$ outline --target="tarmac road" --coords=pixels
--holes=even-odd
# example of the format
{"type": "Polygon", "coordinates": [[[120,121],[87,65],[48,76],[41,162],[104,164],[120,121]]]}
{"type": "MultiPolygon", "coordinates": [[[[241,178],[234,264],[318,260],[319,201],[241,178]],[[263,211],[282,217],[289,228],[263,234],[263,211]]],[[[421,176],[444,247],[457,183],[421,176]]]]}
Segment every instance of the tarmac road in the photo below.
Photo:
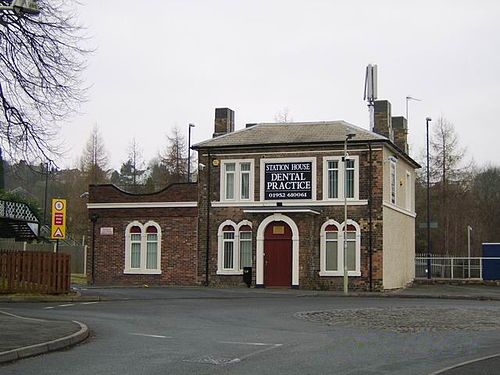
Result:
{"type": "MultiPolygon", "coordinates": [[[[500,353],[500,301],[471,301],[436,299],[417,299],[317,296],[298,292],[241,290],[173,289],[166,288],[132,289],[121,288],[91,291],[115,300],[92,303],[0,303],[0,310],[20,315],[46,319],[77,320],[87,324],[91,330],[90,340],[71,349],[39,356],[0,366],[1,375],[24,374],[198,374],[429,374],[464,361],[500,353]]],[[[472,370],[486,373],[494,359],[472,370]]]]}

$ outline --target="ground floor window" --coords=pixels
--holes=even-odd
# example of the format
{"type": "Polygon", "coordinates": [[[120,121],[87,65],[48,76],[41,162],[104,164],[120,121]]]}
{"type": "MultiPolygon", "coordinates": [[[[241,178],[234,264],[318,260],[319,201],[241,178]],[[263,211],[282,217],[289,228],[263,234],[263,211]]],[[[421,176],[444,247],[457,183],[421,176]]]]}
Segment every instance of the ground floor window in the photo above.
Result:
{"type": "Polygon", "coordinates": [[[224,274],[228,275],[235,274],[241,274],[244,267],[252,267],[252,230],[251,223],[245,220],[237,224],[229,220],[221,224],[218,231],[218,267],[217,274],[224,274]]]}
{"type": "Polygon", "coordinates": [[[344,272],[344,246],[346,246],[345,257],[347,270],[349,276],[360,276],[360,240],[361,238],[359,225],[356,222],[348,220],[346,231],[345,231],[344,223],[340,224],[334,220],[329,220],[322,225],[320,235],[320,276],[342,276],[344,272]]]}
{"type": "Polygon", "coordinates": [[[161,273],[161,228],[156,222],[150,221],[144,224],[134,220],[127,226],[125,232],[125,262],[124,273],[137,274],[157,274],[161,273]]]}

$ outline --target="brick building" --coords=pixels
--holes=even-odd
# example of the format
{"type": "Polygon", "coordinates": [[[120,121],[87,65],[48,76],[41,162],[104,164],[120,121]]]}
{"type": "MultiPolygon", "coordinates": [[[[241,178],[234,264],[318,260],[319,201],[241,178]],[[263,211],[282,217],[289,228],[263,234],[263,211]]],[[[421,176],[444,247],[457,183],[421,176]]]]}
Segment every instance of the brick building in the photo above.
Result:
{"type": "Polygon", "coordinates": [[[90,281],[92,277],[92,263],[95,270],[93,277],[96,284],[105,285],[121,284],[182,285],[194,285],[197,281],[197,223],[198,219],[197,200],[197,184],[193,183],[174,184],[156,193],[136,195],[124,192],[113,185],[90,185],[89,190],[89,216],[92,222],[92,231],[94,252],[88,251],[87,268],[90,281]]]}
{"type": "Polygon", "coordinates": [[[130,195],[108,185],[90,187],[89,215],[97,214],[96,229],[96,283],[203,284],[225,286],[242,285],[243,267],[252,267],[252,284],[257,287],[282,287],[324,289],[342,289],[345,263],[351,289],[377,290],[403,287],[414,279],[414,246],[415,238],[414,187],[416,162],[408,156],[406,119],[392,116],[389,101],[376,101],[375,106],[375,126],[372,132],[342,121],[268,124],[248,124],[246,129],[234,131],[234,112],[226,108],[217,108],[215,116],[214,138],[192,146],[198,151],[199,183],[175,185],[153,195],[130,195]],[[156,233],[162,233],[154,246],[147,241],[156,233]],[[147,262],[153,256],[159,257],[156,263],[147,262]],[[343,220],[346,203],[348,221],[343,220]],[[345,162],[343,158],[346,145],[348,156],[345,162]],[[114,233],[106,237],[106,231],[114,233]]]}

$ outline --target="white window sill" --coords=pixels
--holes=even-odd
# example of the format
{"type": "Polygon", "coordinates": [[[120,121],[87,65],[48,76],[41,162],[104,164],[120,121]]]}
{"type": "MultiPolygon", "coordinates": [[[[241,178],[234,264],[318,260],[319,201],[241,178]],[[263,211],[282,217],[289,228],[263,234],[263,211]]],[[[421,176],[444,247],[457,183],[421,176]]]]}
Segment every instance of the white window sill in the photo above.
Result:
{"type": "Polygon", "coordinates": [[[142,269],[126,269],[122,272],[125,274],[160,274],[163,272],[160,270],[142,269]]]}
{"type": "Polygon", "coordinates": [[[242,275],[243,273],[243,271],[241,269],[240,271],[234,270],[217,270],[217,275],[242,275]]]}
{"type": "MultiPolygon", "coordinates": [[[[325,277],[338,276],[342,276],[344,275],[343,271],[320,271],[319,274],[319,276],[325,277]]],[[[361,276],[361,272],[359,271],[348,271],[348,277],[352,277],[361,276]]]]}

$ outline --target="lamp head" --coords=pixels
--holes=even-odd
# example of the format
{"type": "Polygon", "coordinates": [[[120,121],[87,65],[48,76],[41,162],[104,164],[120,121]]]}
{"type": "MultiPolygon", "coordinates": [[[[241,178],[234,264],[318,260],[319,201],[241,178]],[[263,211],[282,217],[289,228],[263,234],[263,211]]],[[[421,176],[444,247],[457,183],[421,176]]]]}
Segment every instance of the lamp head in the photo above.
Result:
{"type": "Polygon", "coordinates": [[[426,117],[426,122],[429,122],[433,120],[429,117],[426,117]]]}
{"type": "Polygon", "coordinates": [[[189,123],[189,127],[195,127],[195,124],[189,123]]]}
{"type": "Polygon", "coordinates": [[[346,140],[349,140],[355,137],[357,135],[354,133],[349,133],[347,134],[346,135],[346,140]]]}

